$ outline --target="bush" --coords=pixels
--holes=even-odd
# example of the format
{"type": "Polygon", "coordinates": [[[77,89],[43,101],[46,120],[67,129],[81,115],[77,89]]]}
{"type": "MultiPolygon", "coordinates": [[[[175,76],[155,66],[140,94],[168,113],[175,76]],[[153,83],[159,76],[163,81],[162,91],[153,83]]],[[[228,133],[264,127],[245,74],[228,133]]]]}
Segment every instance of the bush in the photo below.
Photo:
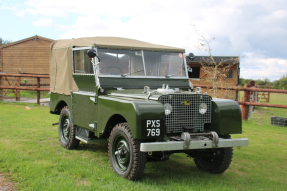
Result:
{"type": "MultiPolygon", "coordinates": [[[[272,86],[269,88],[274,89],[280,89],[287,90],[287,75],[282,75],[284,76],[279,79],[280,80],[275,80],[274,82],[270,82],[272,81],[268,78],[259,79],[255,80],[256,85],[266,85],[270,84],[272,86]]],[[[240,78],[239,80],[239,84],[240,86],[244,86],[245,84],[249,84],[249,80],[250,81],[253,79],[248,79],[240,78]]]]}
{"type": "Polygon", "coordinates": [[[273,89],[282,89],[286,90],[287,88],[287,75],[283,75],[283,77],[282,77],[278,80],[274,81],[271,87],[273,89]]]}

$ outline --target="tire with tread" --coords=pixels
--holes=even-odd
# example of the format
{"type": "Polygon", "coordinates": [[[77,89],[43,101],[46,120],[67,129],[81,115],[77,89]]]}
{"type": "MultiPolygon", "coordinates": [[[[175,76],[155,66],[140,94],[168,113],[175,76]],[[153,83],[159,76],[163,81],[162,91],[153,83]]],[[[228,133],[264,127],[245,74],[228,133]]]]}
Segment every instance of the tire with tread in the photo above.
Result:
{"type": "Polygon", "coordinates": [[[65,148],[70,150],[75,149],[79,146],[79,140],[75,138],[76,134],[76,129],[71,120],[70,112],[67,106],[66,106],[62,108],[59,119],[59,128],[58,126],[59,134],[59,138],[61,145],[65,148]]]}
{"type": "MultiPolygon", "coordinates": [[[[233,152],[233,148],[232,147],[228,148],[221,148],[214,150],[219,153],[217,157],[194,157],[194,161],[197,167],[202,170],[213,174],[220,174],[226,171],[230,165],[232,160],[233,152]]],[[[220,136],[220,137],[228,139],[230,138],[230,135],[222,135],[224,136],[220,136]]]]}
{"type": "Polygon", "coordinates": [[[145,167],[146,163],[146,157],[147,157],[146,153],[140,151],[140,141],[133,138],[128,123],[121,123],[116,125],[110,133],[108,149],[110,164],[114,172],[121,176],[130,180],[137,180],[141,178],[144,172],[145,167]],[[120,153],[122,154],[116,154],[116,152],[120,153]]]}

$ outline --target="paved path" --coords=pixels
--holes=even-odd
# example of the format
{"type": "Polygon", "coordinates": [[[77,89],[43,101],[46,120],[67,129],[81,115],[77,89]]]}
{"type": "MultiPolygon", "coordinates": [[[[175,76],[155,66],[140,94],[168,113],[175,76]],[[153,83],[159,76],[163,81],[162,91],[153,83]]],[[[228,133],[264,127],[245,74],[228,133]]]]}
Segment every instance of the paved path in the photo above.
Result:
{"type": "MultiPolygon", "coordinates": [[[[31,103],[37,103],[37,99],[35,98],[22,98],[21,96],[20,101],[16,101],[15,99],[4,99],[4,102],[10,102],[14,103],[16,102],[31,103]]],[[[40,105],[45,106],[49,106],[50,98],[40,98],[40,105]]]]}
{"type": "Polygon", "coordinates": [[[16,190],[14,188],[14,184],[6,180],[3,174],[0,173],[0,191],[12,191],[16,190]]]}

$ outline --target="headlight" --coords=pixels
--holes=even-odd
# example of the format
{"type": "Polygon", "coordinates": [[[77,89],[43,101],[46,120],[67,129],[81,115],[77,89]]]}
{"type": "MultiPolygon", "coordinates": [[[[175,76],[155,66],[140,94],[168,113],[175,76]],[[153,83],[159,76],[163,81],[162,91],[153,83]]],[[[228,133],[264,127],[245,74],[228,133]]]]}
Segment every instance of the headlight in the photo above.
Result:
{"type": "Polygon", "coordinates": [[[204,114],[207,112],[207,104],[205,103],[201,103],[199,106],[199,113],[204,114]]]}
{"type": "Polygon", "coordinates": [[[169,115],[172,111],[172,106],[168,103],[167,103],[163,105],[165,110],[165,115],[169,115]]]}

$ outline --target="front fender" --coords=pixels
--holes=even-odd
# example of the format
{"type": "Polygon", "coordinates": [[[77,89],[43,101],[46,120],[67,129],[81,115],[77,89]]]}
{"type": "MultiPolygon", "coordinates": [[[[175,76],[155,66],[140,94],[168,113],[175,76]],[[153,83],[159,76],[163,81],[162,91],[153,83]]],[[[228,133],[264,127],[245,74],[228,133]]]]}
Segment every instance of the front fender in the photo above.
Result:
{"type": "MultiPolygon", "coordinates": [[[[105,96],[99,96],[98,99],[98,127],[97,131],[100,133],[104,133],[108,130],[106,125],[111,117],[116,114],[123,116],[126,120],[130,127],[133,138],[138,139],[142,139],[141,131],[143,127],[142,126],[142,119],[151,119],[164,120],[165,118],[164,108],[162,104],[156,101],[146,100],[140,100],[121,98],[117,97],[105,96]]],[[[158,138],[163,138],[166,132],[162,132],[158,138]]]]}
{"type": "Polygon", "coordinates": [[[205,129],[216,132],[219,134],[241,134],[242,132],[242,117],[241,110],[239,105],[236,101],[225,99],[214,99],[213,97],[212,102],[211,123],[207,124],[205,124],[205,129]]]}

